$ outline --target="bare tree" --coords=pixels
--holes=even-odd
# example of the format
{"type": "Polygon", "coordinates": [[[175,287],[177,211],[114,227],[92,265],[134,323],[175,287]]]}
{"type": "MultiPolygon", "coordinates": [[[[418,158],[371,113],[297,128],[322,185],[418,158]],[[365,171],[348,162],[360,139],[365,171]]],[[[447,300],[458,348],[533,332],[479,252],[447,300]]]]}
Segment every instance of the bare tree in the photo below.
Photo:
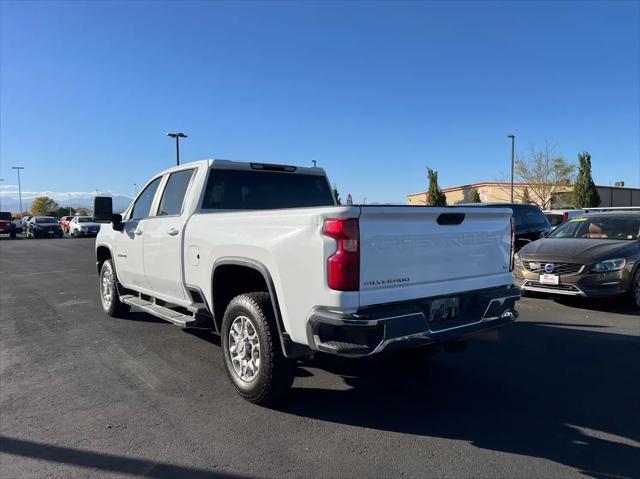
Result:
{"type": "Polygon", "coordinates": [[[541,150],[535,150],[534,144],[530,146],[527,154],[517,154],[514,173],[516,182],[527,184],[527,188],[516,192],[516,196],[520,201],[529,200],[534,202],[544,209],[550,209],[553,193],[566,190],[567,185],[571,184],[576,168],[575,164],[567,162],[563,156],[555,154],[553,146],[546,143],[541,150]],[[525,191],[528,198],[523,198],[525,191]]]}

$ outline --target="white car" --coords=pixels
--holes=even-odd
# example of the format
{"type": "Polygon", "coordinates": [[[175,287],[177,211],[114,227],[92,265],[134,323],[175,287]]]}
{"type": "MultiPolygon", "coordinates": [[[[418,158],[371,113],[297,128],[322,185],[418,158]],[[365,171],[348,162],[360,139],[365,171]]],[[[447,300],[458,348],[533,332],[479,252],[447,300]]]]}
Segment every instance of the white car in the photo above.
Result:
{"type": "Polygon", "coordinates": [[[585,212],[580,209],[562,209],[560,210],[547,210],[543,211],[543,213],[551,225],[552,229],[556,229],[555,228],[569,219],[580,216],[585,212]]]}
{"type": "Polygon", "coordinates": [[[88,216],[76,216],[71,220],[69,221],[68,228],[68,234],[73,237],[86,236],[95,236],[98,234],[101,225],[99,223],[95,223],[92,217],[88,216]]]}
{"type": "Polygon", "coordinates": [[[517,288],[512,287],[513,233],[510,208],[465,208],[394,206],[338,206],[324,170],[317,168],[207,160],[171,168],[153,176],[123,215],[113,214],[111,198],[98,196],[94,202],[94,221],[104,223],[95,242],[101,304],[108,316],[126,315],[131,305],[182,327],[209,327],[220,335],[225,367],[238,393],[255,404],[275,401],[287,391],[294,378],[294,359],[320,352],[348,357],[366,356],[394,348],[413,348],[435,343],[452,343],[472,333],[505,325],[516,319],[517,288]]]}

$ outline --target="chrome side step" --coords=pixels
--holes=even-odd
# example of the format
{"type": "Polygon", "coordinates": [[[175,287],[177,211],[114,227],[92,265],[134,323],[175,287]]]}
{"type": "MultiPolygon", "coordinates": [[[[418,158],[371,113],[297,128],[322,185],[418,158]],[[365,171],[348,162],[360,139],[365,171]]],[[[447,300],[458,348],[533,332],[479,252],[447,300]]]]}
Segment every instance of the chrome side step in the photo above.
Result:
{"type": "Polygon", "coordinates": [[[154,303],[133,295],[129,294],[120,296],[120,300],[124,303],[142,310],[150,314],[172,323],[180,327],[196,326],[197,320],[194,316],[183,314],[166,307],[154,303]]]}

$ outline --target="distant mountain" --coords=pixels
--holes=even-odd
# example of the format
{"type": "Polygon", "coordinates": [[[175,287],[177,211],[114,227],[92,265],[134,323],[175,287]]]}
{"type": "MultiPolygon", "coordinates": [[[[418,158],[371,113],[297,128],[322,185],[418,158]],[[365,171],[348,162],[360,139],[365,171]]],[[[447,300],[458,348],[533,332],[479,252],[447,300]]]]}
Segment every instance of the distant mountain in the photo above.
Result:
{"type": "MultiPolygon", "coordinates": [[[[69,198],[66,193],[62,193],[44,192],[44,193],[35,195],[31,193],[22,196],[22,206],[24,211],[28,211],[31,207],[33,200],[38,196],[48,196],[56,200],[61,207],[69,207],[69,198]]],[[[89,194],[83,195],[76,194],[71,196],[71,207],[75,209],[83,208],[88,209],[92,209],[94,195],[89,194]]],[[[0,196],[0,211],[19,212],[20,208],[18,195],[14,197],[12,191],[12,196],[0,196]]],[[[115,212],[122,212],[128,207],[133,199],[123,195],[111,195],[107,193],[100,193],[101,196],[111,196],[113,199],[113,207],[115,212]]]]}

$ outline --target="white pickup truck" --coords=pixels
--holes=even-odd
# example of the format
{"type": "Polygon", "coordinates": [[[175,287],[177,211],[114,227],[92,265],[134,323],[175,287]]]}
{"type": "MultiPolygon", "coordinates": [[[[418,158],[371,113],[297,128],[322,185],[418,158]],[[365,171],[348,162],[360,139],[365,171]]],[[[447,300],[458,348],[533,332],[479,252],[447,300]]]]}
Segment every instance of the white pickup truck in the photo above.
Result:
{"type": "Polygon", "coordinates": [[[513,230],[509,208],[465,208],[394,206],[339,206],[323,169],[217,160],[204,160],[168,169],[153,177],[123,214],[113,214],[110,197],[97,197],[94,202],[94,221],[104,223],[95,242],[102,308],[111,316],[125,315],[132,306],[183,327],[209,327],[220,335],[226,369],[238,393],[254,403],[269,403],[284,395],[294,379],[294,359],[320,352],[350,357],[365,356],[396,348],[417,348],[433,343],[447,343],[482,330],[499,327],[516,319],[515,303],[520,294],[512,286],[513,230]]]}

